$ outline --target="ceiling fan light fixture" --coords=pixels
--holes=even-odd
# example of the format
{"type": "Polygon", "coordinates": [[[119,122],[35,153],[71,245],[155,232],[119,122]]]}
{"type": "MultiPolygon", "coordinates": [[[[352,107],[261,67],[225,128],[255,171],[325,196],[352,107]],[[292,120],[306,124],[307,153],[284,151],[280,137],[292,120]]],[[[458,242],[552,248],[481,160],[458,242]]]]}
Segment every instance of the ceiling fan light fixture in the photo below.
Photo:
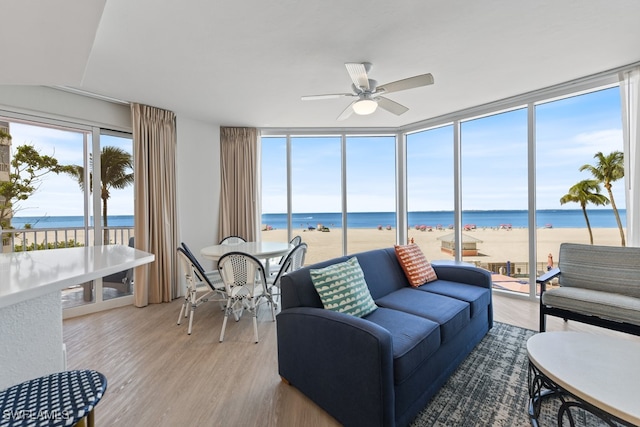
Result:
{"type": "Polygon", "coordinates": [[[378,105],[377,102],[371,99],[362,99],[354,103],[352,107],[355,113],[359,115],[367,115],[371,114],[376,111],[378,105]]]}

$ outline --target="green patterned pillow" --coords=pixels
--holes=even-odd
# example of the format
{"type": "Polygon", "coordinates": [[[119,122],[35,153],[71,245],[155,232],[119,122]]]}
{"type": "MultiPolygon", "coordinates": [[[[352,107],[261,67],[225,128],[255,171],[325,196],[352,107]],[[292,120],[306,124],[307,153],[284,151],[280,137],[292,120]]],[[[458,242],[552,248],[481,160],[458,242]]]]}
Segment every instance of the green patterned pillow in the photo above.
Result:
{"type": "Polygon", "coordinates": [[[364,275],[356,257],[354,257],[345,262],[331,265],[327,267],[319,269],[311,269],[310,273],[312,281],[320,297],[325,309],[336,311],[359,317],[365,316],[377,309],[377,307],[371,296],[364,278],[364,275]]]}

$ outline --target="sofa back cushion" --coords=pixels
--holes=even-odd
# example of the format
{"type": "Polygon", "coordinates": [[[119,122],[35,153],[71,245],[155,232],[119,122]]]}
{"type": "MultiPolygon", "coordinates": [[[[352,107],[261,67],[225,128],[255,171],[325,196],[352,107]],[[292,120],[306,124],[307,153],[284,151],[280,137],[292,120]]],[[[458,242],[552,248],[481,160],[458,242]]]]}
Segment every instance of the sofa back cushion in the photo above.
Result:
{"type": "Polygon", "coordinates": [[[559,266],[561,273],[559,280],[560,286],[575,287],[616,293],[640,298],[640,248],[634,247],[623,247],[588,245],[583,244],[563,243],[560,248],[559,259],[559,266]]]}
{"type": "Polygon", "coordinates": [[[357,258],[362,270],[371,295],[374,300],[403,287],[410,286],[398,261],[393,248],[384,248],[359,253],[349,256],[340,257],[314,264],[286,274],[281,278],[282,302],[282,309],[301,306],[323,308],[321,299],[313,284],[310,274],[310,270],[324,267],[346,261],[353,256],[357,258]]]}

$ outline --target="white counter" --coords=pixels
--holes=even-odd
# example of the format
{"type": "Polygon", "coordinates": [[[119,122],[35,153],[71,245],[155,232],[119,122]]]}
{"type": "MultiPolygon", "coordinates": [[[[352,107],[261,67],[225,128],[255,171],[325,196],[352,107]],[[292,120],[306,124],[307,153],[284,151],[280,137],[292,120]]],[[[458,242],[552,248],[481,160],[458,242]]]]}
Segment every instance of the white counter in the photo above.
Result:
{"type": "Polygon", "coordinates": [[[65,366],[63,350],[61,289],[151,262],[155,255],[120,245],[108,245],[0,254],[0,390],[23,381],[62,370],[65,366]]]}

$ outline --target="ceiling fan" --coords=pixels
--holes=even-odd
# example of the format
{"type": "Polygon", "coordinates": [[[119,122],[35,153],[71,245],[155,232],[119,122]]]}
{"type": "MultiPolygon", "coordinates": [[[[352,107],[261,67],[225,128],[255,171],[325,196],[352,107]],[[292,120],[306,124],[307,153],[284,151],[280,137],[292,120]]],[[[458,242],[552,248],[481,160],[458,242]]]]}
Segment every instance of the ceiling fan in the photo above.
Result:
{"type": "Polygon", "coordinates": [[[345,97],[357,97],[338,117],[337,120],[344,120],[351,116],[354,112],[360,115],[365,115],[372,114],[379,107],[396,115],[400,115],[408,111],[408,108],[381,95],[429,85],[433,84],[434,80],[432,74],[424,74],[415,76],[381,85],[377,85],[376,81],[368,78],[368,73],[371,68],[371,64],[366,62],[364,63],[344,63],[347,71],[353,83],[352,86],[353,93],[344,93],[301,96],[302,101],[311,100],[329,99],[345,97]]]}

